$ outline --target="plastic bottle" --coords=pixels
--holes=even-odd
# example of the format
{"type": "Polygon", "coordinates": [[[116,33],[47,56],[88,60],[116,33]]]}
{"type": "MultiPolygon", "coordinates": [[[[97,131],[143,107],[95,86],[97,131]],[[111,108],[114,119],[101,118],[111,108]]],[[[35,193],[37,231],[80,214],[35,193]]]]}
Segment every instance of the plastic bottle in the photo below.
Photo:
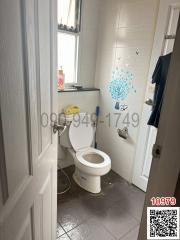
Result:
{"type": "Polygon", "coordinates": [[[58,70],[58,90],[64,90],[64,87],[65,75],[63,71],[62,67],[62,65],[60,70],[58,70]]]}

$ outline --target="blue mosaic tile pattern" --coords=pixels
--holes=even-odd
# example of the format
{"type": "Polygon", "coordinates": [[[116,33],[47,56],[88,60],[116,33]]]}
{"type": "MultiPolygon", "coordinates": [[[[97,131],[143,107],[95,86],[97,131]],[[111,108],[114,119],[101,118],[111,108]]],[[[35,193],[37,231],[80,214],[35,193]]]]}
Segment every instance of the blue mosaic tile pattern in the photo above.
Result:
{"type": "Polygon", "coordinates": [[[136,92],[135,87],[134,89],[133,82],[134,76],[128,69],[124,68],[119,68],[117,67],[113,70],[112,75],[112,79],[108,86],[109,90],[109,92],[111,95],[112,99],[116,101],[115,108],[118,109],[119,109],[119,103],[120,101],[124,101],[128,96],[130,92],[136,92]]]}

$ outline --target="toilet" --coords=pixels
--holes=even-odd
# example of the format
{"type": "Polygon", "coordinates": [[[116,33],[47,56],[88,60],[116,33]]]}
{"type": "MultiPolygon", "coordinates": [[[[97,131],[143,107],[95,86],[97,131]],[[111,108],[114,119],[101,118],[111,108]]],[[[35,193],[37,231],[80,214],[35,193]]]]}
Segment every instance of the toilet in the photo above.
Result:
{"type": "Polygon", "coordinates": [[[109,156],[104,152],[99,150],[92,147],[92,145],[94,138],[94,128],[91,119],[90,115],[87,115],[87,113],[80,113],[77,117],[73,117],[73,115],[69,116],[62,115],[60,118],[61,123],[63,122],[67,127],[63,134],[60,137],[60,145],[64,147],[69,151],[72,156],[74,160],[75,167],[75,171],[73,175],[73,178],[78,185],[89,192],[94,193],[99,193],[101,190],[101,177],[109,172],[111,168],[111,160],[109,156]]]}

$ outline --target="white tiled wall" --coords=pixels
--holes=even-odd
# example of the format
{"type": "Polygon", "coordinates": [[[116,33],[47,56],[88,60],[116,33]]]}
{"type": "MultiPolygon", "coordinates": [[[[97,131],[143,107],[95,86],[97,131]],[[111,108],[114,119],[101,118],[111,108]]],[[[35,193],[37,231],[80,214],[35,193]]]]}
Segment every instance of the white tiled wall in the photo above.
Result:
{"type": "Polygon", "coordinates": [[[98,105],[99,101],[99,91],[86,91],[82,92],[66,92],[58,93],[58,103],[59,101],[58,108],[58,112],[61,113],[64,108],[68,105],[71,104],[79,106],[82,112],[94,113],[97,105],[98,105]]]}
{"type": "Polygon", "coordinates": [[[79,56],[79,69],[78,78],[79,84],[81,84],[85,87],[94,87],[94,83],[96,66],[97,50],[98,30],[99,16],[100,4],[100,0],[83,0],[82,3],[82,27],[80,35],[79,56]]]}
{"type": "MultiPolygon", "coordinates": [[[[119,112],[114,109],[114,103],[108,91],[108,83],[110,82],[112,69],[116,62],[119,61],[119,64],[123,66],[128,64],[128,68],[134,75],[134,84],[137,92],[129,96],[127,100],[128,108],[130,115],[135,112],[141,115],[145,92],[150,59],[154,35],[159,0],[102,0],[100,14],[101,16],[99,29],[98,50],[96,70],[96,78],[95,83],[101,90],[100,96],[101,116],[106,122],[102,124],[99,124],[98,133],[98,146],[103,150],[109,154],[112,160],[112,169],[129,181],[131,181],[138,132],[138,128],[129,127],[129,140],[124,140],[119,137],[117,133],[117,129],[114,125],[116,119],[115,119],[114,113],[119,112]],[[110,127],[107,125],[107,113],[111,113],[112,118],[110,127]]],[[[124,114],[123,114],[117,127],[121,128],[125,125],[122,122],[124,114]]]]}

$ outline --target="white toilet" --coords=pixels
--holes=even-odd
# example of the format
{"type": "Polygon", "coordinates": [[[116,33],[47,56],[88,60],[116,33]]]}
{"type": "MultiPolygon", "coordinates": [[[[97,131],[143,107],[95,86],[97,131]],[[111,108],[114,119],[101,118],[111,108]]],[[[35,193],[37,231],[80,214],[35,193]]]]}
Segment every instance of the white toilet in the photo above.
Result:
{"type": "Polygon", "coordinates": [[[75,172],[73,175],[74,180],[79,186],[88,191],[92,193],[99,193],[101,190],[101,177],[109,172],[111,168],[111,161],[108,155],[105,153],[92,147],[94,136],[94,128],[90,120],[90,116],[85,113],[80,113],[75,119],[79,121],[73,121],[73,116],[61,116],[60,121],[66,123],[67,127],[63,134],[61,135],[60,140],[60,145],[68,149],[74,159],[75,167],[75,172]],[[87,122],[87,116],[88,118],[88,124],[87,122]]]}

